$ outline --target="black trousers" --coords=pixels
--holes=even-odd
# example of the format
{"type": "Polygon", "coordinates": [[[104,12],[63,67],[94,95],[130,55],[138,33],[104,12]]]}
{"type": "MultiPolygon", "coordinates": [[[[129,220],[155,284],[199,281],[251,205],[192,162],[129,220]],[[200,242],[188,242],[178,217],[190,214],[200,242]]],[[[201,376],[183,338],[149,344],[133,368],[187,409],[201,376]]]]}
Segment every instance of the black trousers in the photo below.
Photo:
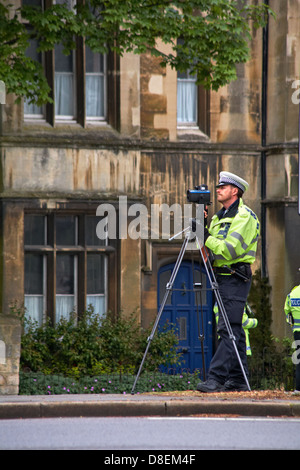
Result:
{"type": "Polygon", "coordinates": [[[296,386],[296,390],[300,391],[300,331],[295,331],[294,334],[294,339],[296,343],[296,386]]]}
{"type": "MultiPolygon", "coordinates": [[[[251,269],[249,265],[249,281],[246,282],[235,275],[217,275],[216,279],[218,283],[220,295],[231,326],[238,352],[246,374],[248,376],[245,335],[242,325],[242,318],[245,305],[251,285],[251,269]]],[[[218,333],[219,337],[217,349],[211,361],[208,373],[208,379],[212,378],[222,384],[227,380],[233,380],[239,383],[245,383],[244,376],[234,348],[233,341],[229,336],[223,317],[219,310],[218,333]]]]}

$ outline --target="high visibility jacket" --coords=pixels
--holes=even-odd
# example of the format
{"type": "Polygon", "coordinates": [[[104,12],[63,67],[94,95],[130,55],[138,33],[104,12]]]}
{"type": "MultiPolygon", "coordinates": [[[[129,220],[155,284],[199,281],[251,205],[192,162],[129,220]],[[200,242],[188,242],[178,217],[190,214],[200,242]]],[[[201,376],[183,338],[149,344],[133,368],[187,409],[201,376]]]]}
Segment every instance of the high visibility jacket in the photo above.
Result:
{"type": "Polygon", "coordinates": [[[238,205],[229,210],[225,216],[221,217],[224,211],[223,209],[213,216],[208,230],[210,235],[206,240],[205,245],[211,250],[214,255],[214,259],[213,266],[220,267],[227,265],[229,266],[235,263],[243,262],[251,264],[255,261],[257,246],[260,230],[260,226],[259,221],[255,213],[243,203],[241,198],[238,205]]]}
{"type": "Polygon", "coordinates": [[[292,324],[293,332],[296,331],[300,331],[300,285],[295,287],[294,287],[291,292],[287,295],[284,307],[284,309],[286,317],[286,321],[291,324],[290,317],[291,314],[292,318],[292,324]]]}
{"type": "MultiPolygon", "coordinates": [[[[249,317],[246,312],[246,307],[245,307],[242,319],[242,325],[245,333],[246,347],[246,354],[248,355],[252,355],[251,347],[250,345],[249,332],[248,330],[252,328],[256,328],[258,324],[258,320],[255,318],[249,317]]],[[[219,313],[217,304],[214,304],[214,309],[216,324],[218,324],[219,317],[219,313]]]]}
{"type": "Polygon", "coordinates": [[[247,355],[252,355],[252,354],[249,337],[249,332],[248,330],[252,328],[256,328],[258,324],[258,320],[256,318],[252,318],[247,315],[246,311],[245,309],[243,314],[242,321],[242,325],[244,329],[245,333],[246,341],[246,351],[247,355]]]}

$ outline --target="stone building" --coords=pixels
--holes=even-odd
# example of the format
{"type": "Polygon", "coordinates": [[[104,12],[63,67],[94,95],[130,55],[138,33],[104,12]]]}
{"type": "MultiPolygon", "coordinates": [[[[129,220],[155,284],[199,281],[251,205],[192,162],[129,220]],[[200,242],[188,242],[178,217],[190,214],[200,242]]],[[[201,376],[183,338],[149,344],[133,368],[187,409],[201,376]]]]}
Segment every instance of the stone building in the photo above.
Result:
{"type": "MultiPolygon", "coordinates": [[[[12,302],[25,303],[28,313],[40,323],[48,316],[55,322],[73,310],[79,314],[90,304],[101,314],[109,310],[129,315],[135,311],[142,326],[148,326],[155,318],[163,291],[181,246],[183,238],[169,242],[162,230],[151,232],[154,205],[180,206],[184,215],[187,190],[201,183],[207,184],[212,196],[211,215],[217,210],[215,186],[220,171],[225,170],[241,175],[251,186],[244,199],[260,218],[262,227],[258,258],[253,270],[260,269],[269,277],[272,288],[273,333],[278,336],[289,334],[282,311],[285,297],[293,285],[299,283],[300,251],[296,248],[299,243],[300,221],[298,210],[298,120],[299,108],[300,0],[270,0],[269,4],[277,15],[264,30],[252,31],[251,58],[247,65],[237,65],[238,80],[216,92],[208,92],[195,85],[193,77],[160,67],[159,60],[148,55],[101,56],[84,49],[83,43],[70,57],[63,56],[59,47],[41,57],[53,91],[54,103],[41,108],[24,103],[16,104],[14,96],[7,95],[6,104],[1,106],[0,139],[1,171],[1,237],[0,302],[2,314],[7,314],[12,302]],[[104,226],[105,208],[111,209],[116,231],[110,238],[99,239],[97,230],[104,226]],[[144,206],[149,226],[147,233],[134,237],[139,231],[136,208],[144,206]]],[[[188,252],[176,285],[181,291],[175,292],[168,302],[164,319],[178,322],[180,342],[190,368],[198,367],[199,349],[196,339],[195,300],[191,293],[193,256],[188,252]]],[[[209,362],[213,341],[210,292],[204,291],[206,354],[209,362]]],[[[196,260],[196,275],[202,277],[203,273],[196,260]]],[[[175,214],[170,225],[175,225],[175,214]]],[[[35,54],[35,44],[30,51],[35,54]]]]}

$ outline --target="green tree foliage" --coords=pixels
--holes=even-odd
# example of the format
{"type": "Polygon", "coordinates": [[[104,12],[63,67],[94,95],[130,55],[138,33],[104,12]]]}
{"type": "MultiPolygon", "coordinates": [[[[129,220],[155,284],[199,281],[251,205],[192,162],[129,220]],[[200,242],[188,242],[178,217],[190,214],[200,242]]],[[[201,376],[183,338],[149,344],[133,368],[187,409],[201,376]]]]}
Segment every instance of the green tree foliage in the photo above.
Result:
{"type": "Polygon", "coordinates": [[[121,56],[126,52],[143,53],[147,51],[161,58],[162,65],[169,65],[179,71],[189,70],[197,76],[198,83],[215,90],[236,78],[236,64],[246,62],[249,58],[249,43],[252,24],[256,28],[264,26],[268,13],[274,14],[265,4],[252,4],[247,0],[177,0],[173,1],[165,0],[88,0],[80,3],[73,9],[69,9],[67,4],[55,4],[43,11],[39,8],[26,5],[14,11],[12,7],[0,2],[0,79],[6,83],[7,93],[14,93],[20,97],[26,97],[31,102],[41,104],[51,100],[48,85],[40,65],[26,56],[26,51],[30,37],[38,40],[40,52],[52,50],[55,44],[62,43],[66,54],[76,47],[76,37],[83,37],[92,50],[104,53],[111,49],[121,56]],[[171,45],[171,51],[168,55],[158,49],[157,42],[158,37],[163,43],[171,45]]]}
{"type": "Polygon", "coordinates": [[[272,349],[273,346],[271,329],[272,317],[272,309],[270,297],[271,289],[268,278],[262,277],[259,270],[253,275],[252,284],[248,300],[255,317],[258,319],[258,327],[252,330],[251,331],[251,347],[257,350],[257,351],[260,356],[265,348],[272,349]]]}

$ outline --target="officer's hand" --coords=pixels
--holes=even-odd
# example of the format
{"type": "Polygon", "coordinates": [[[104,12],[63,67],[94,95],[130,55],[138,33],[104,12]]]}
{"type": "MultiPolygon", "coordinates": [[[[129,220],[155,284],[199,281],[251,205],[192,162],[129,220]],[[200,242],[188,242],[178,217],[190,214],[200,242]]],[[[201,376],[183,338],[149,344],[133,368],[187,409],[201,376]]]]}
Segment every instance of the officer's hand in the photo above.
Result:
{"type": "Polygon", "coordinates": [[[192,220],[191,218],[192,232],[196,232],[196,225],[197,223],[195,218],[193,218],[192,220]]]}
{"type": "Polygon", "coordinates": [[[206,206],[204,212],[204,227],[207,227],[208,219],[208,206],[206,206]]]}

